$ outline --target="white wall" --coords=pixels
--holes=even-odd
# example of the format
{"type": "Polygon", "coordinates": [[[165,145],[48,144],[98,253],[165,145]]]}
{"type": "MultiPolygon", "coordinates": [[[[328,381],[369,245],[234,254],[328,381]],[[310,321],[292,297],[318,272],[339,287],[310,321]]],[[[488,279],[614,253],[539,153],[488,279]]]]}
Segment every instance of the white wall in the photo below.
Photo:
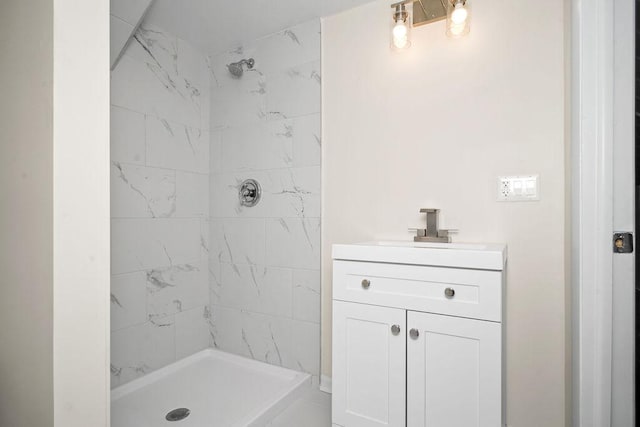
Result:
{"type": "Polygon", "coordinates": [[[556,1],[514,2],[487,0],[473,2],[473,18],[470,36],[461,40],[447,40],[442,22],[414,29],[412,50],[400,55],[389,51],[390,2],[378,1],[323,20],[323,357],[322,374],[331,375],[330,346],[331,244],[379,239],[411,239],[407,228],[424,225],[418,208],[433,207],[442,209],[442,227],[461,229],[454,241],[507,243],[509,247],[507,295],[507,422],[517,427],[562,426],[565,420],[565,161],[564,44],[563,11],[556,1]],[[496,178],[500,175],[540,173],[541,201],[509,204],[496,202],[496,178]]]}
{"type": "Polygon", "coordinates": [[[115,387],[209,347],[209,314],[208,259],[209,159],[209,72],[206,57],[186,42],[159,28],[143,25],[138,30],[112,74],[111,87],[111,176],[112,258],[111,307],[111,386],[115,387]]]}
{"type": "MultiPolygon", "coordinates": [[[[73,427],[89,426],[104,427],[109,426],[109,352],[109,238],[109,3],[105,0],[82,2],[70,0],[53,0],[53,75],[53,256],[54,263],[53,324],[54,414],[56,426],[73,427]]],[[[40,184],[51,187],[51,178],[40,184]]]]}
{"type": "Polygon", "coordinates": [[[53,240],[53,197],[51,184],[53,147],[52,121],[53,83],[53,4],[51,0],[8,0],[0,2],[0,89],[2,96],[0,104],[0,197],[2,205],[0,212],[0,261],[2,297],[0,301],[0,340],[3,344],[0,353],[0,409],[3,425],[26,427],[44,427],[53,425],[53,325],[53,262],[52,258],[53,240]]]}
{"type": "Polygon", "coordinates": [[[65,426],[108,426],[108,322],[109,252],[108,111],[108,3],[104,0],[80,5],[68,0],[28,1],[2,1],[0,11],[1,92],[0,117],[0,191],[2,202],[0,221],[0,264],[3,274],[0,320],[4,326],[0,336],[4,348],[0,353],[0,410],[3,425],[24,427],[65,426]]]}

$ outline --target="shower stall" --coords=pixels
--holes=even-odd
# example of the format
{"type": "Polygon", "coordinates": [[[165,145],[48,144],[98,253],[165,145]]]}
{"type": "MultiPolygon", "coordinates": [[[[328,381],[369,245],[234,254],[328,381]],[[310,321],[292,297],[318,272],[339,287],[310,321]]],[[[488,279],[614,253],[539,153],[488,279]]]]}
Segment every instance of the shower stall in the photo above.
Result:
{"type": "MultiPolygon", "coordinates": [[[[208,52],[147,20],[137,29],[111,73],[112,248],[111,335],[112,426],[154,426],[184,418],[182,425],[263,425],[304,387],[318,386],[320,361],[320,21],[316,19],[219,52],[208,52]]],[[[132,31],[136,24],[126,24],[123,31],[132,31]]]]}

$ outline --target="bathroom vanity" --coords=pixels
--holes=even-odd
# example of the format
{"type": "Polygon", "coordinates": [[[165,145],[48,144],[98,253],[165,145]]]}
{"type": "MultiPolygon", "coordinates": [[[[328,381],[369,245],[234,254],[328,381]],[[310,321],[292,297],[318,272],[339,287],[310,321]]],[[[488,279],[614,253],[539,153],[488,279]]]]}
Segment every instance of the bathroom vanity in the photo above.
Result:
{"type": "Polygon", "coordinates": [[[332,420],[334,427],[402,427],[498,427],[504,424],[504,314],[506,247],[502,245],[417,243],[411,242],[375,242],[371,243],[333,246],[333,345],[332,420]]]}

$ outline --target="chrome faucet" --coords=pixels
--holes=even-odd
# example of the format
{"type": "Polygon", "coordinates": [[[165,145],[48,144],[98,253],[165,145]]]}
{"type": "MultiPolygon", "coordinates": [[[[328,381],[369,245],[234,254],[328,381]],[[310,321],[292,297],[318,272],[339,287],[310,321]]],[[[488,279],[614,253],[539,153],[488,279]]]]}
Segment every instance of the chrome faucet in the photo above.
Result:
{"type": "Polygon", "coordinates": [[[451,238],[450,233],[455,230],[442,230],[438,229],[438,223],[439,209],[428,209],[424,208],[419,211],[422,213],[426,213],[426,229],[411,229],[416,231],[416,236],[414,236],[414,242],[430,242],[451,243],[451,238]]]}

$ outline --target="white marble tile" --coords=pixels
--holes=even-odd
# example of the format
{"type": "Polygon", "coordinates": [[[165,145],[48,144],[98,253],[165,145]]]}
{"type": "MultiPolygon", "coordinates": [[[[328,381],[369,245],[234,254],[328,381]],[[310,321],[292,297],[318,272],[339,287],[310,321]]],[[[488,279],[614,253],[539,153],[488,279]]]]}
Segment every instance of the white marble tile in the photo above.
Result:
{"type": "MultiPolygon", "coordinates": [[[[141,104],[146,106],[145,112],[205,130],[209,128],[209,114],[210,92],[209,69],[206,56],[188,43],[172,35],[157,27],[144,24],[136,33],[126,53],[128,57],[137,60],[145,65],[148,77],[160,83],[162,90],[155,93],[153,98],[157,105],[141,104]],[[173,102],[167,105],[167,94],[173,95],[173,102]]],[[[141,95],[150,95],[147,91],[141,95]]]]}
{"type": "Polygon", "coordinates": [[[237,48],[209,56],[209,64],[212,87],[220,87],[236,83],[239,79],[233,76],[228,70],[228,64],[253,57],[255,52],[255,46],[242,46],[237,48]]]}
{"type": "Polygon", "coordinates": [[[293,363],[291,368],[306,372],[315,375],[319,375],[320,369],[320,325],[317,323],[303,322],[294,320],[292,323],[292,342],[291,346],[293,363]]]}
{"type": "Polygon", "coordinates": [[[207,82],[206,86],[202,86],[202,89],[200,93],[200,127],[203,131],[207,131],[211,130],[211,101],[212,103],[210,84],[207,82]]]}
{"type": "Polygon", "coordinates": [[[213,347],[236,354],[245,354],[242,337],[242,314],[240,310],[236,309],[219,306],[212,306],[211,311],[210,336],[210,342],[213,347]]]}
{"type": "Polygon", "coordinates": [[[244,355],[253,359],[280,366],[291,366],[293,360],[291,351],[292,335],[292,324],[290,319],[242,311],[242,328],[241,335],[244,355]]]}
{"type": "Polygon", "coordinates": [[[321,51],[320,48],[321,41],[320,26],[320,20],[316,19],[311,21],[295,26],[277,33],[246,44],[245,48],[252,53],[256,62],[256,68],[265,73],[292,67],[298,65],[320,60],[321,51]]]}
{"type": "Polygon", "coordinates": [[[244,266],[234,265],[233,264],[221,263],[220,266],[221,280],[220,285],[215,288],[217,297],[215,303],[227,307],[238,309],[243,309],[245,305],[245,286],[246,286],[241,277],[241,268],[245,270],[244,266]]]}
{"type": "Polygon", "coordinates": [[[205,217],[200,219],[200,234],[201,256],[201,260],[206,260],[209,258],[211,245],[210,242],[211,237],[210,232],[210,217],[205,217]]]}
{"type": "Polygon", "coordinates": [[[184,357],[209,346],[209,318],[206,309],[210,300],[210,251],[208,211],[209,207],[209,161],[210,77],[206,57],[188,44],[161,29],[144,24],[137,33],[117,68],[112,72],[112,192],[112,270],[116,273],[137,272],[114,276],[112,295],[113,327],[120,329],[113,334],[114,363],[111,371],[116,386],[174,361],[176,357],[184,357]]]}
{"type": "Polygon", "coordinates": [[[147,117],[146,124],[146,133],[147,143],[146,152],[147,164],[151,166],[176,169],[202,173],[208,173],[209,163],[209,136],[208,132],[153,117],[147,117]]]}
{"type": "Polygon", "coordinates": [[[111,386],[116,387],[167,365],[175,361],[175,332],[174,317],[170,317],[118,330],[111,333],[111,386]]]}
{"type": "Polygon", "coordinates": [[[143,323],[147,321],[146,306],[146,276],[144,272],[129,273],[131,274],[115,275],[111,277],[111,329],[112,331],[143,323]]]}
{"type": "Polygon", "coordinates": [[[293,270],[293,318],[297,320],[320,323],[320,312],[321,308],[320,301],[320,270],[293,270]]]}
{"type": "Polygon", "coordinates": [[[218,261],[210,261],[208,265],[209,269],[209,292],[210,290],[209,298],[210,306],[218,305],[222,305],[221,300],[223,292],[222,289],[221,263],[218,261]]]}
{"type": "Polygon", "coordinates": [[[223,254],[226,250],[226,246],[223,239],[223,219],[220,219],[211,217],[208,222],[209,232],[209,239],[208,243],[209,251],[209,260],[210,262],[215,260],[219,262],[223,259],[223,254]]]}
{"type": "Polygon", "coordinates": [[[291,349],[292,339],[292,323],[290,319],[272,316],[219,306],[212,306],[211,336],[214,347],[275,365],[282,366],[292,366],[295,362],[291,349]]]}
{"type": "Polygon", "coordinates": [[[127,42],[134,28],[133,26],[117,16],[110,14],[110,61],[112,67],[115,61],[121,53],[127,42]]]}
{"type": "Polygon", "coordinates": [[[174,216],[176,212],[176,173],[171,170],[145,167],[120,163],[113,161],[111,169],[111,218],[165,218],[174,216]]]}
{"type": "Polygon", "coordinates": [[[291,118],[320,112],[321,104],[321,92],[320,61],[294,67],[284,71],[272,73],[267,76],[266,96],[267,100],[267,119],[279,118],[291,118]]]}
{"type": "Polygon", "coordinates": [[[145,163],[145,115],[140,113],[113,106],[111,108],[111,160],[113,161],[144,165],[145,163]]]}
{"type": "Polygon", "coordinates": [[[158,268],[146,271],[147,307],[147,312],[150,319],[160,318],[207,304],[209,296],[208,273],[204,264],[200,262],[196,262],[163,268],[158,268]]]}
{"type": "Polygon", "coordinates": [[[250,264],[265,265],[265,223],[263,219],[241,219],[227,218],[222,221],[221,227],[215,227],[214,230],[219,233],[216,237],[213,233],[211,237],[218,242],[220,253],[220,261],[233,264],[250,264]]]}
{"type": "MultiPolygon", "coordinates": [[[[298,269],[319,270],[320,162],[320,30],[318,19],[247,44],[243,48],[206,59],[188,44],[160,30],[144,27],[113,78],[113,104],[148,115],[141,130],[139,116],[130,119],[143,148],[119,144],[123,163],[146,162],[146,166],[178,170],[174,179],[177,217],[195,217],[193,222],[173,218],[166,220],[114,220],[114,271],[149,270],[153,283],[167,285],[146,296],[151,315],[175,313],[174,356],[184,357],[210,344],[229,351],[278,365],[302,369],[317,375],[319,368],[319,272],[298,269]],[[242,179],[257,178],[263,186],[263,201],[253,209],[242,209],[236,192],[242,179]],[[256,58],[256,67],[237,80],[229,74],[226,64],[250,57],[256,58]],[[189,276],[194,271],[177,271],[187,263],[197,263],[202,276],[196,280],[189,276]],[[179,294],[182,283],[198,283],[198,294],[179,294]],[[212,303],[210,320],[204,309],[212,303]]],[[[144,207],[139,200],[126,206],[138,212],[144,207]]],[[[127,177],[129,165],[122,169],[127,177]]]]}
{"type": "Polygon", "coordinates": [[[176,171],[176,217],[208,217],[209,213],[209,176],[204,174],[176,171]]]}
{"type": "Polygon", "coordinates": [[[267,171],[244,171],[211,175],[210,189],[211,193],[210,210],[212,217],[227,218],[243,217],[250,218],[261,218],[269,216],[269,206],[271,202],[266,192],[267,178],[267,171]],[[239,192],[242,182],[249,178],[257,180],[260,184],[262,189],[262,196],[260,202],[256,205],[252,207],[245,207],[240,205],[239,192]]]}
{"type": "Polygon", "coordinates": [[[189,43],[179,38],[177,40],[177,74],[191,82],[195,83],[200,87],[205,87],[209,86],[209,66],[206,55],[200,52],[193,46],[189,43]]]}
{"type": "Polygon", "coordinates": [[[173,78],[170,73],[154,65],[143,62],[125,55],[111,74],[111,101],[113,105],[154,116],[165,118],[170,121],[197,128],[201,125],[201,95],[202,89],[188,84],[182,79],[173,78]]]}
{"type": "Polygon", "coordinates": [[[180,359],[196,353],[209,347],[209,329],[210,311],[208,306],[202,306],[175,314],[176,351],[176,358],[180,359]]]}
{"type": "Polygon", "coordinates": [[[210,132],[210,158],[209,173],[211,174],[220,173],[222,170],[222,130],[215,130],[210,132]]]}
{"type": "Polygon", "coordinates": [[[131,25],[135,25],[142,16],[144,12],[151,2],[151,0],[130,0],[126,1],[112,0],[110,2],[110,13],[125,21],[131,25]]]}
{"type": "Polygon", "coordinates": [[[286,69],[298,65],[320,60],[320,45],[321,41],[320,26],[320,21],[316,19],[259,39],[245,43],[243,46],[210,56],[209,61],[213,86],[222,86],[233,84],[237,79],[228,72],[227,64],[254,57],[255,69],[263,73],[286,69]]]}
{"type": "Polygon", "coordinates": [[[278,121],[268,122],[247,126],[228,128],[222,131],[222,171],[259,170],[292,167],[293,159],[293,123],[289,120],[280,120],[278,121]]]}
{"type": "Polygon", "coordinates": [[[223,196],[223,175],[219,173],[211,173],[209,176],[209,214],[211,219],[218,218],[222,218],[223,196]]]}
{"type": "Polygon", "coordinates": [[[294,218],[266,219],[266,265],[303,269],[320,269],[320,222],[319,218],[300,219],[294,218]]]}
{"type": "Polygon", "coordinates": [[[264,198],[268,203],[268,209],[272,217],[320,217],[321,211],[321,188],[321,174],[320,167],[310,167],[308,168],[292,168],[269,171],[267,175],[268,179],[265,184],[265,192],[268,197],[264,198]]]}
{"type": "Polygon", "coordinates": [[[319,217],[321,212],[320,205],[321,191],[320,193],[321,175],[319,167],[311,167],[307,168],[293,168],[277,169],[266,171],[252,171],[229,173],[212,176],[212,202],[211,211],[214,216],[223,217],[269,218],[288,217],[319,217]],[[260,183],[262,190],[262,196],[260,202],[255,206],[249,207],[242,206],[238,197],[238,191],[243,181],[248,178],[256,179],[260,183]]]}
{"type": "Polygon", "coordinates": [[[183,264],[199,258],[201,245],[200,238],[200,221],[196,219],[112,219],[112,239],[111,258],[112,274],[117,274],[183,264]]]}
{"type": "Polygon", "coordinates": [[[209,238],[207,242],[208,250],[208,262],[209,284],[210,298],[209,296],[210,306],[220,304],[220,300],[222,292],[222,276],[220,259],[222,255],[222,245],[219,239],[211,240],[212,228],[217,236],[222,236],[222,225],[220,221],[207,221],[207,225],[209,232],[209,238]],[[217,228],[218,232],[215,232],[217,228]]]}
{"type": "Polygon", "coordinates": [[[146,23],[142,23],[136,32],[125,54],[130,57],[134,58],[145,63],[150,67],[158,71],[158,76],[163,78],[167,83],[171,80],[175,81],[178,75],[178,41],[176,37],[160,28],[146,23]]]}
{"type": "Polygon", "coordinates": [[[321,144],[321,117],[319,113],[298,117],[293,119],[293,165],[297,167],[306,166],[319,166],[321,163],[321,153],[322,149],[321,144]]]}
{"type": "Polygon", "coordinates": [[[292,270],[252,265],[237,265],[222,263],[222,283],[220,290],[219,304],[259,313],[285,317],[291,317],[292,309],[292,270]]]}
{"type": "Polygon", "coordinates": [[[236,127],[252,124],[257,124],[263,121],[267,117],[265,92],[266,88],[266,81],[263,75],[253,69],[245,72],[242,77],[226,85],[218,87],[212,87],[211,92],[211,104],[210,108],[211,114],[210,125],[211,129],[231,126],[236,127]]]}

